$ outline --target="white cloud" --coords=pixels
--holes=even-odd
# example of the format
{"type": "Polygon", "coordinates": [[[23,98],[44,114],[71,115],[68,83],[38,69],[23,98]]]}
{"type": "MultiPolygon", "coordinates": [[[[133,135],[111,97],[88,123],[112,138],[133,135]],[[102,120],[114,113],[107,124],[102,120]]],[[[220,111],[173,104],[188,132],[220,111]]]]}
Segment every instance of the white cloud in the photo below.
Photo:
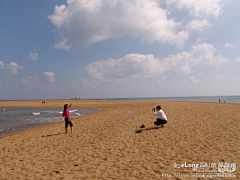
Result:
{"type": "Polygon", "coordinates": [[[215,75],[214,78],[215,80],[219,80],[224,81],[226,80],[226,77],[222,75],[215,75]]]}
{"type": "Polygon", "coordinates": [[[72,47],[83,46],[87,46],[97,42],[112,38],[119,38],[127,36],[138,38],[149,43],[157,41],[163,43],[173,44],[179,47],[183,46],[189,35],[188,32],[181,30],[176,30],[181,28],[181,24],[167,17],[167,10],[162,9],[157,1],[153,0],[94,0],[96,1],[90,0],[89,1],[83,0],[68,0],[66,5],[55,6],[54,13],[48,17],[57,28],[60,33],[61,41],[62,42],[54,44],[55,48],[65,49],[69,49],[72,47]]]}
{"type": "Polygon", "coordinates": [[[85,87],[91,86],[95,84],[95,82],[94,84],[91,80],[90,82],[89,79],[81,77],[80,80],[81,84],[85,87]]]}
{"type": "Polygon", "coordinates": [[[197,39],[196,43],[194,44],[197,45],[203,42],[202,41],[201,39],[197,39]]]}
{"type": "Polygon", "coordinates": [[[240,57],[237,57],[235,60],[235,62],[240,62],[240,57]]]}
{"type": "Polygon", "coordinates": [[[31,85],[37,83],[39,83],[40,85],[39,77],[37,77],[27,76],[26,78],[22,78],[21,81],[24,85],[31,85]]]}
{"type": "Polygon", "coordinates": [[[192,46],[192,51],[173,54],[163,59],[156,58],[152,55],[133,54],[129,54],[119,59],[113,59],[103,60],[91,63],[86,67],[88,72],[89,76],[94,79],[104,81],[121,80],[131,78],[146,78],[150,77],[170,71],[187,74],[194,73],[193,68],[202,65],[208,66],[217,67],[229,61],[229,60],[221,55],[215,55],[216,49],[210,44],[205,43],[201,44],[192,46]]]}
{"type": "Polygon", "coordinates": [[[36,61],[38,58],[38,53],[34,52],[30,52],[29,55],[30,60],[32,60],[36,61]]]}
{"type": "Polygon", "coordinates": [[[219,74],[215,75],[211,77],[204,78],[202,82],[204,82],[206,84],[212,84],[210,83],[215,84],[221,85],[219,83],[219,82],[223,82],[223,81],[227,82],[227,78],[223,75],[222,75],[219,74]]]}
{"type": "Polygon", "coordinates": [[[227,48],[231,48],[236,47],[231,43],[226,43],[225,46],[227,48]]]}
{"type": "Polygon", "coordinates": [[[179,9],[183,9],[189,11],[190,15],[194,15],[196,17],[200,17],[213,16],[217,17],[221,15],[222,14],[224,5],[229,1],[227,0],[165,0],[168,7],[171,6],[177,7],[179,9]]]}
{"type": "Polygon", "coordinates": [[[188,74],[193,72],[192,68],[193,68],[200,65],[205,65],[209,66],[218,67],[223,64],[229,61],[229,60],[221,55],[216,56],[215,54],[216,50],[213,46],[213,45],[205,43],[204,43],[192,46],[192,51],[187,52],[183,52],[171,55],[164,59],[165,64],[168,64],[168,68],[174,70],[174,71],[188,74]]]}
{"type": "Polygon", "coordinates": [[[205,28],[210,26],[210,23],[206,20],[194,20],[190,22],[187,26],[187,28],[193,31],[203,31],[205,28]]]}
{"type": "Polygon", "coordinates": [[[72,48],[68,45],[67,44],[67,39],[64,39],[63,42],[61,42],[54,44],[54,46],[56,49],[60,49],[69,50],[72,48]]]}
{"type": "Polygon", "coordinates": [[[194,83],[199,83],[198,77],[197,79],[195,76],[189,76],[190,81],[194,83]]]}
{"type": "Polygon", "coordinates": [[[234,80],[240,83],[240,77],[235,77],[234,80]]]}
{"type": "Polygon", "coordinates": [[[49,82],[55,82],[55,74],[52,72],[44,72],[43,74],[45,78],[47,78],[49,82]]]}
{"type": "Polygon", "coordinates": [[[123,79],[131,77],[138,77],[143,76],[147,77],[152,75],[156,73],[163,73],[165,69],[164,68],[163,66],[160,66],[160,61],[152,55],[133,54],[129,54],[121,58],[116,60],[114,59],[109,59],[105,61],[104,60],[95,62],[90,64],[87,66],[87,70],[90,76],[95,79],[102,80],[119,79],[123,79]]]}
{"type": "Polygon", "coordinates": [[[18,63],[12,62],[11,63],[7,65],[7,67],[11,72],[13,75],[17,75],[18,73],[18,69],[24,69],[24,67],[23,66],[19,66],[18,63]]]}
{"type": "Polygon", "coordinates": [[[3,61],[0,61],[0,69],[4,69],[5,67],[5,65],[3,61]]]}

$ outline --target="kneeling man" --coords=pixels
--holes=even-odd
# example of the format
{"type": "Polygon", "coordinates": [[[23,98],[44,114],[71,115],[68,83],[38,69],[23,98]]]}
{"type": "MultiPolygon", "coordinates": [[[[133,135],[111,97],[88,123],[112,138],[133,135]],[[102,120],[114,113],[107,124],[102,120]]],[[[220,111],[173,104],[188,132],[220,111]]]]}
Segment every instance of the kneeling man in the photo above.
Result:
{"type": "Polygon", "coordinates": [[[164,112],[165,111],[161,110],[161,106],[155,106],[157,107],[152,109],[153,115],[159,116],[160,117],[156,119],[158,120],[153,123],[158,126],[161,125],[161,127],[164,127],[164,124],[167,124],[167,117],[164,112]]]}

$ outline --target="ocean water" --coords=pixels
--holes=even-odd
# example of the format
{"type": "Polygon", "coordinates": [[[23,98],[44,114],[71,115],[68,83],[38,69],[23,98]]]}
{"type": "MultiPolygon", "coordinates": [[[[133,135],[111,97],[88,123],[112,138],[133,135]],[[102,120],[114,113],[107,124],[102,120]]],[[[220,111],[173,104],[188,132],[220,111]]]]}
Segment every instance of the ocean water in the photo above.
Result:
{"type": "Polygon", "coordinates": [[[120,100],[137,101],[182,101],[199,102],[219,102],[219,98],[221,101],[221,103],[240,103],[240,95],[236,95],[238,96],[199,96],[193,97],[195,96],[189,97],[155,97],[137,98],[118,98],[104,99],[107,100],[120,100]]]}
{"type": "MultiPolygon", "coordinates": [[[[62,117],[62,113],[63,109],[57,108],[29,108],[23,107],[5,108],[1,108],[0,106],[0,136],[13,133],[20,131],[37,127],[55,122],[62,121],[64,120],[64,117],[62,117]]],[[[70,108],[69,110],[71,119],[72,118],[82,116],[88,114],[89,114],[101,111],[98,109],[88,109],[70,108]]]]}

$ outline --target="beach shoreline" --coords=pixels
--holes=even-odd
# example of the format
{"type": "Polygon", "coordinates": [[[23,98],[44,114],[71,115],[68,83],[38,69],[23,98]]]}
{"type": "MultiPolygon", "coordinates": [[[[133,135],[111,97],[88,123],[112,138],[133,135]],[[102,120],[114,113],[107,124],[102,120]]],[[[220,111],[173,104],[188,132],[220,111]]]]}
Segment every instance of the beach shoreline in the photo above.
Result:
{"type": "MultiPolygon", "coordinates": [[[[186,164],[211,163],[224,163],[237,164],[237,169],[230,174],[236,173],[236,179],[239,179],[239,138],[240,104],[222,103],[151,101],[125,101],[103,100],[48,100],[45,105],[41,105],[41,101],[17,101],[1,102],[0,107],[8,107],[61,108],[65,102],[72,103],[74,108],[91,108],[102,109],[103,111],[78,117],[73,119],[74,129],[74,133],[64,134],[64,121],[49,124],[35,128],[0,137],[0,156],[1,160],[0,165],[0,179],[96,179],[190,179],[194,179],[192,169],[185,167],[181,173],[176,171],[173,165],[188,163],[186,164]],[[161,105],[169,120],[168,124],[163,128],[155,128],[153,124],[156,118],[151,113],[151,108],[157,105],[161,105]],[[143,123],[146,127],[141,133],[137,134],[135,132],[143,123]],[[176,173],[186,176],[176,177],[176,173]],[[191,177],[186,178],[190,173],[191,177]]],[[[224,177],[220,179],[228,179],[230,178],[224,177]]],[[[205,172],[205,175],[210,174],[205,172]]]]}
{"type": "MultiPolygon", "coordinates": [[[[31,107],[0,107],[0,136],[6,135],[9,134],[30,129],[57,122],[63,121],[64,119],[62,115],[63,108],[47,108],[43,107],[39,108],[31,107]]],[[[100,111],[99,109],[79,108],[71,108],[70,111],[69,110],[72,119],[82,116],[100,111]]]]}

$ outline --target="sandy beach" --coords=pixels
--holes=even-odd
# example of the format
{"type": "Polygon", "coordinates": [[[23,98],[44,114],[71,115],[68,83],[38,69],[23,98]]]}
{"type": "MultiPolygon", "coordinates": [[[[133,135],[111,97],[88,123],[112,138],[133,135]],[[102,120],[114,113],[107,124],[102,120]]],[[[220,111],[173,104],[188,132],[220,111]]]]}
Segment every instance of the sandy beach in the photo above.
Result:
{"type": "Polygon", "coordinates": [[[17,179],[26,180],[53,180],[93,180],[97,179],[102,180],[140,180],[163,179],[174,179],[178,180],[189,179],[240,179],[239,172],[240,158],[239,154],[240,150],[240,143],[239,139],[240,133],[240,104],[191,102],[149,101],[120,101],[88,100],[51,100],[42,105],[41,101],[22,101],[0,102],[0,107],[11,107],[62,108],[64,103],[72,103],[74,108],[96,108],[104,110],[100,112],[79,117],[72,119],[74,126],[74,133],[64,134],[64,121],[59,122],[24,131],[0,137],[0,180],[13,180],[17,179]],[[157,105],[161,105],[168,118],[168,124],[163,128],[157,128],[153,123],[157,117],[153,116],[151,109],[157,105]],[[220,177],[224,173],[219,173],[218,168],[220,164],[233,166],[230,168],[222,168],[226,176],[233,176],[231,177],[220,177]],[[197,164],[207,164],[209,168],[205,167],[193,170],[192,166],[197,164]],[[141,133],[135,133],[143,123],[146,126],[141,133]],[[186,166],[178,168],[182,164],[186,166]],[[217,178],[216,174],[220,174],[217,178]],[[235,171],[234,166],[237,166],[235,171]]]}

